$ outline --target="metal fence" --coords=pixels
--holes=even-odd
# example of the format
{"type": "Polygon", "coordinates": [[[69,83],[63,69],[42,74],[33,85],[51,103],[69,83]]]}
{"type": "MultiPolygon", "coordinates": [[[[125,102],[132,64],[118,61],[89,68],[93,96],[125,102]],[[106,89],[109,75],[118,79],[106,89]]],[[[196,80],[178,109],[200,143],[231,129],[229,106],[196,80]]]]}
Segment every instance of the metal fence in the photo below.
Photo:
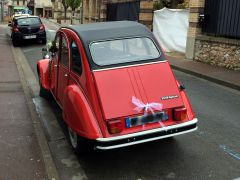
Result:
{"type": "Polygon", "coordinates": [[[204,17],[204,21],[202,25],[202,30],[203,32],[211,35],[228,37],[240,39],[240,0],[205,0],[204,17]]]}

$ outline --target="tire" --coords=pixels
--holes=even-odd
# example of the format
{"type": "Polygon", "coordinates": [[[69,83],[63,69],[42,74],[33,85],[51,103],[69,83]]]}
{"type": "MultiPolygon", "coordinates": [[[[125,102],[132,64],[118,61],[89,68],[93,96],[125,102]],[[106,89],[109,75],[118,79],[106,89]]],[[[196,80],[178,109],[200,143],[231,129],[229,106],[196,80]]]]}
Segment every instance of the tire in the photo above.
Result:
{"type": "Polygon", "coordinates": [[[41,40],[42,44],[46,44],[46,39],[43,39],[41,40]]]}
{"type": "Polygon", "coordinates": [[[76,153],[76,154],[80,155],[84,155],[90,153],[92,153],[94,149],[94,143],[89,140],[86,139],[81,137],[68,126],[67,129],[68,127],[68,138],[70,143],[72,147],[76,153]]]}
{"type": "Polygon", "coordinates": [[[18,42],[17,44],[16,40],[12,39],[12,43],[14,47],[18,46],[18,42]]]}

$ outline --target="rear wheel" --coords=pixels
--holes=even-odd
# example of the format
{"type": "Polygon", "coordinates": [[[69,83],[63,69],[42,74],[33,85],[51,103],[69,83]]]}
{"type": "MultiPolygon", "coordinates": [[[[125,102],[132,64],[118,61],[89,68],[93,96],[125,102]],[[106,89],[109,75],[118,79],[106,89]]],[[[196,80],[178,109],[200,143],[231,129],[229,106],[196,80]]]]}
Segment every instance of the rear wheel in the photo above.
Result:
{"type": "Polygon", "coordinates": [[[69,127],[68,128],[68,134],[70,143],[74,150],[78,155],[86,154],[92,152],[94,149],[94,144],[88,140],[81,137],[69,127]]]}

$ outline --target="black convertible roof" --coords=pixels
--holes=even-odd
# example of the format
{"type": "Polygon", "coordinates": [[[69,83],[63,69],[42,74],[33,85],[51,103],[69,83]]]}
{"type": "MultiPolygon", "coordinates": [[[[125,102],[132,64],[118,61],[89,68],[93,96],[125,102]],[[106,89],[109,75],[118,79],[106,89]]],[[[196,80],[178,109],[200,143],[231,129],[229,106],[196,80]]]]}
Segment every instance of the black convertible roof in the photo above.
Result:
{"type": "Polygon", "coordinates": [[[130,21],[117,21],[113,22],[106,22],[94,23],[79,25],[67,26],[71,29],[77,33],[83,42],[88,44],[94,41],[104,40],[109,39],[115,39],[117,38],[143,36],[152,38],[152,34],[148,29],[148,28],[141,24],[136,22],[130,21]]]}
{"type": "MultiPolygon", "coordinates": [[[[65,27],[62,28],[65,28],[70,29],[77,33],[83,44],[85,50],[88,57],[89,62],[92,69],[98,69],[97,65],[93,63],[89,47],[92,42],[100,41],[102,40],[119,39],[123,38],[140,37],[147,37],[152,39],[156,44],[156,45],[161,53],[161,49],[159,45],[150,30],[145,26],[137,22],[131,21],[116,21],[112,22],[103,22],[93,23],[78,25],[73,25],[65,27]]],[[[164,55],[161,55],[160,59],[162,59],[164,55]]]]}

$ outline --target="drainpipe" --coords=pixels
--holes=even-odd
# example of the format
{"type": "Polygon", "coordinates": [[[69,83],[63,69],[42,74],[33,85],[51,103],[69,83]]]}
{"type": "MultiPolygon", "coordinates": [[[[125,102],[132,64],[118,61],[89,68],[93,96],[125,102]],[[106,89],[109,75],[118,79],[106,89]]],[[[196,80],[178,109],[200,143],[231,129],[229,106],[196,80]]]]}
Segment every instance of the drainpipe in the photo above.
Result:
{"type": "Polygon", "coordinates": [[[84,10],[83,6],[84,4],[84,0],[82,0],[81,13],[81,24],[83,24],[83,8],[84,10]]]}

